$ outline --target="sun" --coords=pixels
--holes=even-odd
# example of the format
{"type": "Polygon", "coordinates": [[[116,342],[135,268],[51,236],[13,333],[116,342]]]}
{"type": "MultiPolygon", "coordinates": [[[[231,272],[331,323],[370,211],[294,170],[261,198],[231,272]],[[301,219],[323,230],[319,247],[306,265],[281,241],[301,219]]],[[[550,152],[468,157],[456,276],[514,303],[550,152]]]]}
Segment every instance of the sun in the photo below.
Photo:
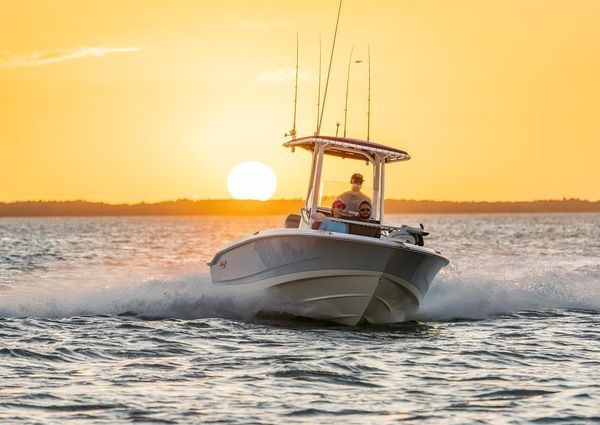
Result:
{"type": "Polygon", "coordinates": [[[229,173],[227,180],[228,189],[232,197],[236,199],[259,200],[264,201],[270,199],[276,189],[277,181],[275,174],[271,168],[261,162],[255,161],[246,161],[235,166],[229,173]]]}

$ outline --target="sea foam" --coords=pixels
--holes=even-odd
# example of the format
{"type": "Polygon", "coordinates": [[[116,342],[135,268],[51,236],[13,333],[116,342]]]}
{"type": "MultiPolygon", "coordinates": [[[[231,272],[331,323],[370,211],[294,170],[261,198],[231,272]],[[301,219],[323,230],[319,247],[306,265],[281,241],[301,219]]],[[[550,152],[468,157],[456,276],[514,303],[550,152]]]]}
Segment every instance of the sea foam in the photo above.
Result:
{"type": "MultiPolygon", "coordinates": [[[[1,292],[0,303],[0,317],[61,317],[130,314],[150,317],[192,319],[214,317],[251,320],[264,303],[273,301],[267,299],[265,294],[253,294],[242,290],[213,285],[208,273],[188,273],[165,278],[128,282],[107,283],[101,280],[84,283],[42,281],[35,284],[14,286],[1,292]]],[[[423,321],[469,318],[477,319],[524,310],[555,309],[583,309],[600,310],[600,287],[597,268],[592,267],[561,272],[557,270],[535,271],[525,268],[514,271],[510,279],[505,276],[500,277],[489,271],[474,268],[460,273],[451,269],[441,271],[427,295],[416,318],[423,321]]]]}

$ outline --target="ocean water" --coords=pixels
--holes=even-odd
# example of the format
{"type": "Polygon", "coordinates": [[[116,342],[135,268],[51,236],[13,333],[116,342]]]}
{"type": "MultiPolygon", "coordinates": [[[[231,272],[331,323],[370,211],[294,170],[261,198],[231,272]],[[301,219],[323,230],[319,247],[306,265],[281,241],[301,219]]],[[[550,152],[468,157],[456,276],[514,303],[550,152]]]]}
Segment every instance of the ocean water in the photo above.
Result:
{"type": "Polygon", "coordinates": [[[420,423],[600,423],[600,214],[548,214],[544,215],[451,215],[389,216],[389,223],[424,224],[431,233],[426,244],[444,253],[452,263],[439,274],[415,322],[395,326],[349,328],[306,322],[285,322],[253,316],[253,299],[232,299],[230,294],[212,288],[206,263],[224,242],[261,229],[281,227],[284,217],[66,218],[0,218],[0,423],[324,423],[384,423],[400,421],[420,423]]]}

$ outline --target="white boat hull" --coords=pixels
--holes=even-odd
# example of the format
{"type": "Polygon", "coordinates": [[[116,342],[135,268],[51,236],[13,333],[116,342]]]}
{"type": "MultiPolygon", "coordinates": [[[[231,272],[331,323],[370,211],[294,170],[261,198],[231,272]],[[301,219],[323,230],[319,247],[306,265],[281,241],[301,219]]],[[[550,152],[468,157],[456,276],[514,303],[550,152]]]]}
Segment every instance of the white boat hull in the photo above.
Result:
{"type": "Polygon", "coordinates": [[[420,247],[409,247],[394,242],[354,235],[338,234],[321,231],[287,229],[261,232],[233,243],[215,255],[214,259],[209,263],[213,284],[226,286],[230,289],[238,288],[246,293],[249,289],[261,298],[257,313],[294,316],[354,326],[361,323],[388,324],[410,320],[419,307],[435,275],[448,262],[445,258],[431,250],[420,247]]]}

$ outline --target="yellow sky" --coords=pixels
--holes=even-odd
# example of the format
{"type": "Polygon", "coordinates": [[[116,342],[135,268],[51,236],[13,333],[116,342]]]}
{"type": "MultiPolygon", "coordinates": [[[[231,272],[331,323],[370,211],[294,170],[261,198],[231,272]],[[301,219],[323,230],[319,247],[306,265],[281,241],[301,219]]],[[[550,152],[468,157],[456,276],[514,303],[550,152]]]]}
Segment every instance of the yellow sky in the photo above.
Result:
{"type": "MultiPolygon", "coordinates": [[[[226,175],[239,162],[258,159],[273,168],[279,181],[275,198],[303,197],[306,189],[310,156],[298,150],[294,155],[280,146],[292,123],[294,47],[297,30],[300,34],[299,134],[308,135],[314,132],[319,34],[323,38],[324,64],[331,44],[338,0],[106,1],[3,1],[0,16],[0,201],[43,199],[80,199],[114,202],[152,201],[181,198],[228,198],[226,175]]],[[[413,160],[388,167],[387,197],[447,200],[525,200],[570,197],[600,200],[600,1],[591,0],[458,0],[454,1],[372,0],[345,0],[342,15],[322,134],[335,134],[335,122],[343,120],[345,76],[349,52],[355,43],[355,59],[366,59],[367,44],[372,47],[372,140],[408,151],[413,160]]],[[[366,67],[364,63],[352,66],[348,128],[350,137],[366,137],[366,67]]],[[[338,169],[344,181],[350,166],[345,163],[338,169]]]]}

